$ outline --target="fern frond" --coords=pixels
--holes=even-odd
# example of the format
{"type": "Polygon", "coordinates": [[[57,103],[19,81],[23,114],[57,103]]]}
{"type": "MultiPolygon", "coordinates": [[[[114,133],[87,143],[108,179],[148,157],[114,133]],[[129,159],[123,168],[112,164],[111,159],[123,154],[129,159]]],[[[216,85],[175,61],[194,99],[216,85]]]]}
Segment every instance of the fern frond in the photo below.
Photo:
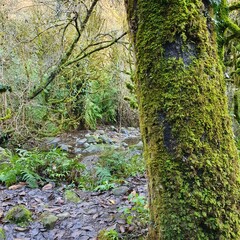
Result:
{"type": "Polygon", "coordinates": [[[22,179],[24,181],[26,181],[29,186],[29,187],[33,188],[37,188],[38,186],[38,180],[41,180],[41,177],[37,174],[27,169],[21,171],[22,179]]]}

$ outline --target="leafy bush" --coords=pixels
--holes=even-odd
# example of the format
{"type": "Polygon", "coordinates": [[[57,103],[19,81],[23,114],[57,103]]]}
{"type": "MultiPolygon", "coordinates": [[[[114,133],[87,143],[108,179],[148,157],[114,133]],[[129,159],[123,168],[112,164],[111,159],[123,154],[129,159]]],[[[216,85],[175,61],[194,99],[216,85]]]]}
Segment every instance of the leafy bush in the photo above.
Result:
{"type": "Polygon", "coordinates": [[[41,152],[37,150],[33,151],[28,151],[19,149],[15,155],[9,153],[9,162],[5,162],[1,164],[0,177],[0,182],[4,183],[8,186],[15,183],[19,181],[26,181],[30,187],[38,187],[39,184],[42,184],[47,181],[63,181],[69,183],[78,182],[82,172],[86,166],[78,162],[78,159],[68,159],[67,154],[58,149],[54,149],[48,152],[41,152]]]}

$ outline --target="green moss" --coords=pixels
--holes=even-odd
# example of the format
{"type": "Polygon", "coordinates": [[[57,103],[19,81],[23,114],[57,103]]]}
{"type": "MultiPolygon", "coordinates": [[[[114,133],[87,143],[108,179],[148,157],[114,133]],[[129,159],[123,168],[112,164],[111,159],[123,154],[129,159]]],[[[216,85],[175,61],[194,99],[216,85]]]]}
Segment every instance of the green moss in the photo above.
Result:
{"type": "Polygon", "coordinates": [[[149,239],[240,239],[239,186],[239,165],[237,153],[233,138],[230,118],[228,114],[223,75],[217,51],[216,36],[211,18],[206,16],[205,11],[211,16],[212,12],[211,6],[205,7],[201,1],[172,0],[168,1],[138,0],[138,9],[135,14],[138,21],[137,31],[133,36],[135,44],[137,63],[136,81],[140,112],[140,122],[144,145],[144,155],[146,160],[149,180],[149,200],[152,226],[150,226],[149,239]]]}
{"type": "Polygon", "coordinates": [[[71,190],[66,190],[64,196],[66,201],[75,203],[79,203],[81,201],[77,194],[73,191],[71,190]]]}
{"type": "Polygon", "coordinates": [[[53,229],[57,220],[59,220],[57,219],[59,218],[54,215],[50,213],[46,212],[44,213],[40,216],[40,221],[46,229],[53,229]]]}
{"type": "Polygon", "coordinates": [[[6,238],[5,232],[3,228],[0,228],[0,240],[5,240],[6,238]]]}
{"type": "Polygon", "coordinates": [[[6,215],[4,219],[6,221],[10,221],[8,222],[14,223],[20,226],[26,226],[32,219],[32,213],[23,205],[17,205],[9,210],[6,215]]]}
{"type": "Polygon", "coordinates": [[[114,230],[110,230],[102,229],[99,233],[97,237],[98,240],[116,240],[120,239],[118,237],[118,233],[114,230]]]}

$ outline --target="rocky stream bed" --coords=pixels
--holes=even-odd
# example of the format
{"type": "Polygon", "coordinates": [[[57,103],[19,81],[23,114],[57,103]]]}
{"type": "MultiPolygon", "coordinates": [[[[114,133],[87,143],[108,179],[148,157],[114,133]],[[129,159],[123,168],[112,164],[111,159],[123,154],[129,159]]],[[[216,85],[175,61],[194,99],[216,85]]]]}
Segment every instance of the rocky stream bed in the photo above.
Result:
{"type": "MultiPolygon", "coordinates": [[[[147,228],[142,226],[138,220],[134,212],[131,212],[134,218],[133,224],[128,224],[126,217],[123,213],[125,208],[132,209],[133,203],[129,198],[129,194],[146,197],[146,180],[144,175],[138,175],[126,179],[111,190],[105,191],[86,191],[75,188],[69,190],[67,186],[60,182],[56,187],[54,183],[50,183],[41,188],[31,189],[24,183],[16,184],[8,188],[0,184],[0,226],[4,231],[6,240],[68,240],[97,240],[99,232],[104,229],[109,230],[116,230],[119,234],[119,239],[143,239],[147,232],[147,228]],[[32,220],[27,226],[20,226],[12,224],[4,219],[8,210],[17,205],[23,205],[32,212],[32,220]],[[72,197],[67,197],[67,192],[71,192],[72,197]]],[[[134,154],[141,154],[142,143],[140,137],[139,130],[135,128],[123,128],[118,131],[113,127],[109,127],[104,129],[99,129],[95,131],[81,131],[72,133],[68,133],[52,138],[44,139],[40,144],[43,148],[50,147],[59,147],[73,156],[78,155],[89,171],[98,160],[99,155],[105,148],[110,146],[115,149],[129,150],[134,145],[134,154]]],[[[25,145],[31,145],[31,141],[25,145]]]]}

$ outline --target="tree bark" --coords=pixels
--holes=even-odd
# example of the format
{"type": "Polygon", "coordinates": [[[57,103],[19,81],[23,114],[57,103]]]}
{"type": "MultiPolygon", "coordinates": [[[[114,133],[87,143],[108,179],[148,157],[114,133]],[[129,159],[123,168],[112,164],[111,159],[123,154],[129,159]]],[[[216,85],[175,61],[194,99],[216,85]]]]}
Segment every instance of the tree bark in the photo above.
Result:
{"type": "Polygon", "coordinates": [[[144,156],[146,161],[149,186],[150,224],[148,239],[154,240],[165,239],[173,240],[208,239],[240,239],[239,188],[239,162],[227,107],[226,89],[217,49],[216,36],[212,19],[212,7],[208,1],[194,0],[190,1],[180,0],[125,0],[129,25],[136,56],[136,82],[140,115],[140,124],[144,145],[144,156]]]}

